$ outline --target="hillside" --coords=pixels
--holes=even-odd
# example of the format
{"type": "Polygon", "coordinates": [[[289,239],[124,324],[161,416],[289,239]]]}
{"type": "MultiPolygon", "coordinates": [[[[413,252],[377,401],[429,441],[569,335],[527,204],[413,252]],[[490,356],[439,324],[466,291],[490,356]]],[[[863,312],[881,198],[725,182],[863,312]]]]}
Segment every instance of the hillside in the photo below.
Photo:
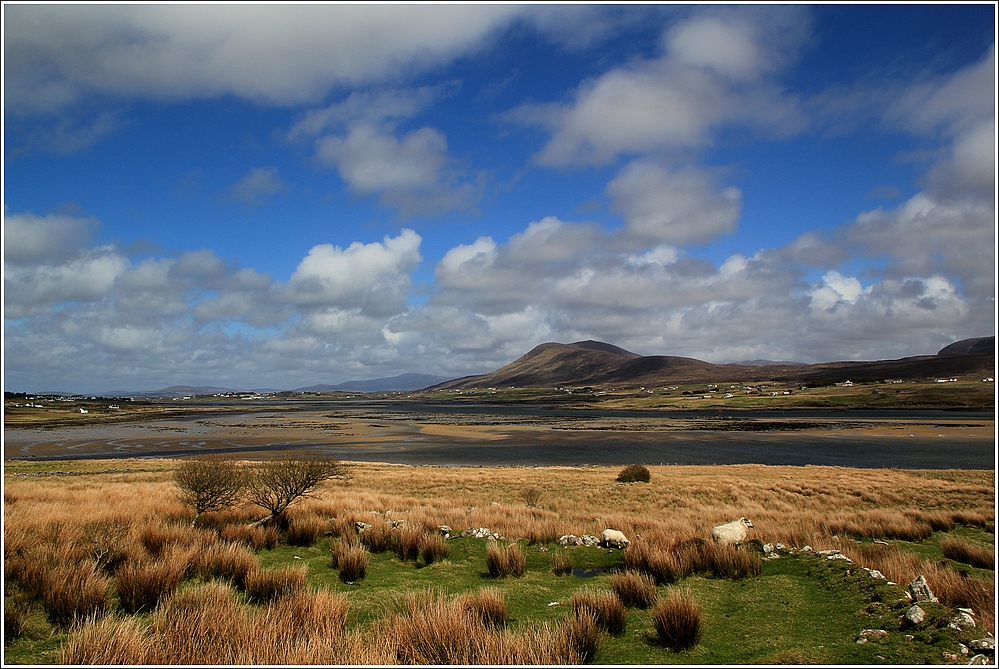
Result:
{"type": "Polygon", "coordinates": [[[995,367],[994,336],[956,342],[934,355],[909,357],[895,360],[827,362],[807,365],[796,363],[750,364],[717,364],[679,356],[641,356],[609,344],[591,341],[568,344],[548,343],[537,346],[521,358],[488,374],[460,378],[434,386],[435,391],[493,387],[545,387],[568,386],[620,387],[657,386],[685,383],[748,382],[768,380],[796,381],[814,383],[895,379],[918,380],[974,376],[993,376],[995,367]]]}

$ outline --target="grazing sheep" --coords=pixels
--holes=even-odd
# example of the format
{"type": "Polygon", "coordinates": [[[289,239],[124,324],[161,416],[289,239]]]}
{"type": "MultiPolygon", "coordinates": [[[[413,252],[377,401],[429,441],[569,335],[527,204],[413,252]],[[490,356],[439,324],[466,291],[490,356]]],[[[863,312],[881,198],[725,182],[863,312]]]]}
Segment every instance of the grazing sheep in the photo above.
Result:
{"type": "Polygon", "coordinates": [[[737,546],[741,544],[746,538],[748,533],[748,528],[753,528],[754,526],[751,520],[742,516],[740,519],[712,528],[712,538],[715,543],[720,544],[729,544],[737,546]]]}
{"type": "Polygon", "coordinates": [[[610,529],[606,529],[602,532],[601,539],[601,543],[606,547],[615,547],[621,549],[627,548],[631,543],[621,531],[610,529]]]}

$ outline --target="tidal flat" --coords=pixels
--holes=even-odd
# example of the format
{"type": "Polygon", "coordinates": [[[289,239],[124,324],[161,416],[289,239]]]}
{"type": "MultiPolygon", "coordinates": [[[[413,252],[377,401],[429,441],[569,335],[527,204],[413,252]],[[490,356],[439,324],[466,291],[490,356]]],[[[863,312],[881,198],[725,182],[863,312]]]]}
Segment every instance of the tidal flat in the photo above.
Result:
{"type": "Polygon", "coordinates": [[[457,405],[397,402],[315,402],[251,406],[174,407],[173,414],[129,421],[4,427],[4,460],[60,460],[183,456],[211,452],[253,459],[290,451],[319,451],[345,460],[410,464],[484,466],[614,465],[635,462],[651,464],[717,464],[824,465],[869,468],[937,469],[995,469],[995,426],[993,413],[922,410],[672,411],[554,409],[541,406],[457,405]]]}

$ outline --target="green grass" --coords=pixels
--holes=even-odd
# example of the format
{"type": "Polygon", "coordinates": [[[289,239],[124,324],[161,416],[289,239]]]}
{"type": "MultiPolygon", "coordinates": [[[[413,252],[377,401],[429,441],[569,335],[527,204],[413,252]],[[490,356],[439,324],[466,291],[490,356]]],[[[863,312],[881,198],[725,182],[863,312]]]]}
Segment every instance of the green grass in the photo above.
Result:
{"type": "MultiPolygon", "coordinates": [[[[914,640],[906,640],[897,618],[909,604],[902,602],[904,587],[873,579],[854,565],[805,554],[785,555],[779,559],[764,561],[761,576],[738,581],[693,576],[676,584],[688,589],[703,611],[703,638],[695,647],[678,654],[655,644],[649,610],[628,609],[624,633],[617,637],[604,634],[594,664],[899,664],[940,663],[943,652],[955,652],[959,638],[947,629],[912,630],[914,640]],[[888,629],[888,637],[860,645],[855,642],[864,628],[888,629]]],[[[310,547],[281,546],[257,554],[264,568],[308,565],[308,585],[346,593],[350,604],[348,627],[365,626],[385,615],[405,594],[435,590],[451,595],[491,587],[503,591],[512,630],[528,622],[554,622],[572,614],[571,595],[585,589],[611,590],[608,572],[590,578],[552,575],[549,564],[557,545],[521,545],[527,556],[527,570],[523,577],[490,578],[485,567],[487,541],[467,538],[449,540],[450,556],[431,565],[401,561],[391,552],[370,554],[367,576],[355,584],[342,584],[331,564],[327,538],[310,547]]],[[[51,664],[59,661],[58,648],[67,635],[53,634],[40,609],[33,611],[25,635],[4,647],[7,664],[51,664]]],[[[574,566],[583,570],[621,566],[622,551],[584,547],[567,547],[574,566]]],[[[990,542],[992,535],[973,528],[960,527],[950,533],[938,533],[920,543],[894,542],[899,546],[933,559],[941,559],[940,542],[949,535],[990,542]]],[[[936,621],[952,615],[941,605],[927,607],[936,621]]],[[[669,587],[661,585],[657,592],[664,597],[669,587]]]]}

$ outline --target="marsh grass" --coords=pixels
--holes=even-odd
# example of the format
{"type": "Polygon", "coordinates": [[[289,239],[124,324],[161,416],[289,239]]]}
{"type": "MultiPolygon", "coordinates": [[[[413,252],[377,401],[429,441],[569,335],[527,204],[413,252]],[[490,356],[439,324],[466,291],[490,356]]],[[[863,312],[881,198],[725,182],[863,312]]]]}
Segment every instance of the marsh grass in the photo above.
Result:
{"type": "Polygon", "coordinates": [[[550,563],[552,573],[558,576],[562,576],[571,573],[573,569],[573,562],[570,554],[567,549],[559,548],[551,552],[550,563]]]}
{"type": "Polygon", "coordinates": [[[244,588],[249,601],[255,603],[262,603],[273,602],[281,598],[290,596],[305,591],[307,568],[302,567],[287,567],[268,569],[259,569],[249,572],[244,579],[244,588]]]}
{"type": "Polygon", "coordinates": [[[391,528],[383,522],[377,521],[368,528],[359,533],[360,542],[369,551],[373,553],[382,553],[391,549],[393,545],[393,533],[391,528]]]}
{"type": "Polygon", "coordinates": [[[366,576],[368,565],[368,553],[361,545],[349,545],[337,552],[336,565],[339,580],[345,583],[350,583],[358,581],[366,576]]]}
{"type": "Polygon", "coordinates": [[[238,543],[246,546],[257,552],[275,548],[279,543],[281,536],[277,528],[272,526],[227,525],[223,527],[218,534],[221,540],[231,543],[238,543]]]}
{"type": "Polygon", "coordinates": [[[577,617],[587,615],[592,616],[600,628],[616,636],[621,634],[625,631],[626,610],[621,600],[614,592],[599,590],[601,591],[587,589],[574,594],[570,600],[573,611],[577,617]]]}
{"type": "Polygon", "coordinates": [[[494,578],[510,576],[519,577],[523,576],[526,570],[526,557],[519,545],[515,543],[503,548],[496,543],[490,542],[487,548],[486,557],[486,563],[488,574],[494,578]]]}
{"type": "Polygon", "coordinates": [[[175,592],[183,576],[186,565],[174,563],[154,562],[126,564],[117,570],[115,577],[120,606],[125,612],[131,614],[151,611],[163,600],[175,592]]]}
{"type": "Polygon", "coordinates": [[[634,571],[623,571],[612,575],[610,579],[610,585],[624,606],[646,609],[657,601],[658,597],[655,581],[649,575],[634,571]]]}
{"type": "Polygon", "coordinates": [[[425,564],[429,565],[445,559],[449,556],[450,551],[445,540],[441,534],[437,533],[426,533],[421,536],[418,544],[419,554],[425,564]]]}
{"type": "Polygon", "coordinates": [[[233,585],[241,589],[245,587],[247,576],[259,568],[259,562],[253,552],[242,545],[221,542],[210,546],[203,550],[197,557],[197,574],[205,579],[225,579],[231,581],[233,585]]]}
{"type": "Polygon", "coordinates": [[[702,634],[702,614],[700,605],[696,602],[687,590],[673,588],[652,610],[651,615],[656,641],[662,645],[676,652],[693,647],[700,641],[702,634]]]}
{"type": "Polygon", "coordinates": [[[44,590],[41,594],[41,602],[50,621],[59,629],[67,630],[75,623],[86,618],[103,616],[111,607],[112,584],[110,579],[97,572],[92,564],[82,563],[71,563],[54,566],[46,573],[44,590]]]}
{"type": "Polygon", "coordinates": [[[970,542],[960,538],[953,537],[942,540],[941,549],[944,556],[949,559],[967,564],[977,568],[995,570],[995,552],[994,547],[970,542]]]}
{"type": "Polygon", "coordinates": [[[409,561],[416,561],[419,556],[419,552],[420,542],[423,537],[423,532],[420,528],[413,525],[407,524],[395,529],[393,533],[393,544],[395,552],[399,559],[404,562],[409,561]]]}
{"type": "Polygon", "coordinates": [[[320,540],[328,532],[328,522],[321,516],[311,514],[296,514],[289,519],[289,525],[285,535],[286,540],[289,545],[300,546],[311,546],[320,540]]]}

